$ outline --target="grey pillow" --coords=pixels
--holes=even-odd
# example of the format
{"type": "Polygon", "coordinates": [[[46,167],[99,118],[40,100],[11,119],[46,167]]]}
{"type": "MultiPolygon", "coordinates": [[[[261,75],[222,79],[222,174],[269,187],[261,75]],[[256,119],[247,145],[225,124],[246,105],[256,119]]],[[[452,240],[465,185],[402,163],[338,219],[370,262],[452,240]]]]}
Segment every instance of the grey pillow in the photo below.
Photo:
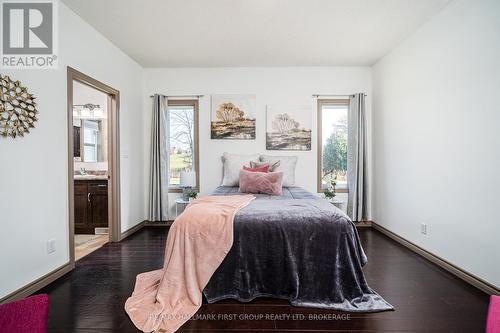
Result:
{"type": "Polygon", "coordinates": [[[261,167],[265,165],[269,165],[269,172],[274,172],[279,167],[280,163],[279,159],[278,161],[266,162],[255,162],[251,161],[250,164],[250,165],[252,168],[256,168],[261,167]]]}
{"type": "Polygon", "coordinates": [[[278,172],[281,171],[283,172],[283,186],[285,187],[294,186],[295,182],[295,171],[297,160],[297,156],[280,156],[264,155],[260,155],[260,162],[265,162],[271,164],[278,161],[280,162],[278,167],[276,167],[274,171],[278,172]]]}
{"type": "Polygon", "coordinates": [[[250,162],[259,162],[259,154],[244,155],[232,154],[228,153],[224,153],[222,157],[223,165],[223,173],[222,186],[239,186],[239,174],[243,166],[250,167],[250,162]]]}

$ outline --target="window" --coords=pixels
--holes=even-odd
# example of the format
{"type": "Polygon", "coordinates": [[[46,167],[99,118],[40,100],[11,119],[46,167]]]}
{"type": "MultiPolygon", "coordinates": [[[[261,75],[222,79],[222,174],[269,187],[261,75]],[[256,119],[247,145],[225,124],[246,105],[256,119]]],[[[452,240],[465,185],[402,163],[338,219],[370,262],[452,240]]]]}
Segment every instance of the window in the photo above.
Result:
{"type": "Polygon", "coordinates": [[[337,184],[336,188],[338,192],[347,192],[347,156],[348,120],[349,100],[345,99],[335,99],[330,100],[318,100],[318,193],[329,187],[331,180],[336,179],[337,184]]]}
{"type": "Polygon", "coordinates": [[[84,131],[83,132],[83,143],[84,147],[83,162],[97,162],[98,141],[99,125],[98,121],[87,120],[83,120],[84,131]]]}
{"type": "Polygon", "coordinates": [[[167,146],[169,150],[169,179],[168,183],[170,192],[178,192],[180,184],[180,175],[182,171],[192,171],[196,172],[196,188],[199,188],[199,175],[198,168],[199,164],[198,151],[198,100],[168,100],[167,114],[169,127],[169,141],[167,146]]]}

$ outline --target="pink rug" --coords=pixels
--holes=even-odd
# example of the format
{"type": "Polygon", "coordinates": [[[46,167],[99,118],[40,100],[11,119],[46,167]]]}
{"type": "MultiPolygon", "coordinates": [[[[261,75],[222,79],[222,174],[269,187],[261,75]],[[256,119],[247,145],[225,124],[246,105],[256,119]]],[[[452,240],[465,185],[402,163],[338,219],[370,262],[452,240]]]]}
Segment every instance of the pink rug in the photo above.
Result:
{"type": "Polygon", "coordinates": [[[48,295],[44,294],[35,295],[19,301],[0,305],[0,333],[46,333],[47,331],[49,308],[50,303],[48,295]]]}
{"type": "Polygon", "coordinates": [[[500,333],[500,296],[498,296],[492,295],[490,299],[489,309],[488,313],[486,333],[500,333]]]}

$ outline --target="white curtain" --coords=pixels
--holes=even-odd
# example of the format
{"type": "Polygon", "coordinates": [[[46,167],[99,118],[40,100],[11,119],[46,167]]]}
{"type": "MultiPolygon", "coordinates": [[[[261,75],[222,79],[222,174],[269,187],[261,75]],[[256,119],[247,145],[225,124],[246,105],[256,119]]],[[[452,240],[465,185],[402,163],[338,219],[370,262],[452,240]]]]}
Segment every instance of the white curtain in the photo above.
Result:
{"type": "Polygon", "coordinates": [[[353,221],[362,221],[367,219],[368,186],[367,171],[367,132],[365,102],[365,93],[358,93],[350,97],[350,102],[348,122],[348,152],[347,171],[348,185],[349,187],[347,212],[353,221]]]}
{"type": "Polygon", "coordinates": [[[168,221],[168,172],[169,168],[168,149],[168,118],[166,110],[168,103],[166,97],[156,94],[153,98],[151,137],[150,172],[150,185],[149,208],[149,221],[168,221]]]}

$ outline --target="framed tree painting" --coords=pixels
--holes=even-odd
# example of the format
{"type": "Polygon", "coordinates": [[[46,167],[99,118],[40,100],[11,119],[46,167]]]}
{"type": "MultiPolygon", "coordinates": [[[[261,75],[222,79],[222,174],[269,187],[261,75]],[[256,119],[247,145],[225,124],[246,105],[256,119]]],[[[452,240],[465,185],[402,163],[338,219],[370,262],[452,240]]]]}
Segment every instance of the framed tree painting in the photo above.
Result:
{"type": "Polygon", "coordinates": [[[250,140],[255,139],[256,131],[256,121],[255,116],[256,100],[256,96],[249,94],[242,95],[233,94],[231,95],[211,95],[211,139],[233,139],[250,140]]]}
{"type": "Polygon", "coordinates": [[[281,107],[267,106],[266,111],[266,150],[289,150],[306,151],[311,150],[311,138],[312,116],[310,108],[306,107],[281,107]]]}

